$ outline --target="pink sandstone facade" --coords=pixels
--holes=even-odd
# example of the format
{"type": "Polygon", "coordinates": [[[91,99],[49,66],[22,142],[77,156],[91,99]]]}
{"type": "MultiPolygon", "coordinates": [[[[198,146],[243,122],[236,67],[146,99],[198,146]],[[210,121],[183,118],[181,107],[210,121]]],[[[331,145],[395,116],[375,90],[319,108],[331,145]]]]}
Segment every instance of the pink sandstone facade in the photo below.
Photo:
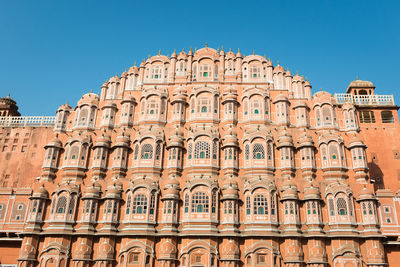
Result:
{"type": "Polygon", "coordinates": [[[197,266],[202,267],[321,266],[398,266],[400,257],[400,197],[400,131],[396,105],[392,96],[376,95],[372,82],[358,80],[351,82],[345,94],[331,94],[321,91],[312,95],[310,82],[262,56],[220,51],[207,47],[200,50],[153,56],[124,72],[111,78],[102,85],[100,94],[85,93],[74,108],[66,104],[59,107],[55,117],[21,117],[13,100],[9,96],[0,100],[0,265],[49,267],[80,266],[112,267],[144,266],[149,267],[197,266]]]}

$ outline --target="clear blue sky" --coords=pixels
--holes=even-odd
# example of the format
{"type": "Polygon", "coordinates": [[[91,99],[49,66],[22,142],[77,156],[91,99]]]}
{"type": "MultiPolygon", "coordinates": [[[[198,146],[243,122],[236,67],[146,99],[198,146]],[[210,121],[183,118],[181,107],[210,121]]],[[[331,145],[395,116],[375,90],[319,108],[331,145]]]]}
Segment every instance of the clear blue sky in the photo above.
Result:
{"type": "Polygon", "coordinates": [[[171,54],[174,49],[202,48],[206,42],[212,47],[232,48],[235,52],[239,46],[243,53],[250,54],[254,50],[261,55],[266,54],[275,64],[278,59],[281,65],[309,78],[314,92],[323,88],[330,92],[344,92],[348,84],[358,76],[363,80],[370,80],[376,85],[378,94],[394,94],[398,105],[400,101],[398,77],[400,57],[400,21],[399,17],[400,5],[398,1],[288,1],[283,0],[265,1],[149,1],[62,1],[2,0],[0,4],[0,96],[10,94],[17,100],[23,115],[53,115],[59,105],[68,101],[73,106],[83,93],[92,90],[99,93],[102,82],[147,57],[157,53],[160,48],[164,54],[171,54]]]}

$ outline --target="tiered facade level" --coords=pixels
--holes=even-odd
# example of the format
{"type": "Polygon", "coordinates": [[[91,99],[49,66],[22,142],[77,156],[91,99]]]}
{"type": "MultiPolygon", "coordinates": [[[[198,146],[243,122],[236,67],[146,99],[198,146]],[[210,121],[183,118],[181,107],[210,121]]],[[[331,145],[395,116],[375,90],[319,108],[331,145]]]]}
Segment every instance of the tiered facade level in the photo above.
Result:
{"type": "Polygon", "coordinates": [[[0,152],[0,263],[22,266],[58,267],[71,266],[135,266],[160,267],[187,266],[222,267],[292,266],[381,266],[398,264],[400,227],[399,223],[400,133],[397,109],[391,96],[376,96],[372,83],[358,80],[351,82],[346,94],[332,96],[323,90],[312,95],[310,82],[261,56],[221,51],[206,47],[196,51],[174,53],[170,56],[156,55],[105,82],[102,86],[100,95],[89,93],[82,96],[75,108],[63,104],[56,112],[56,117],[19,117],[15,108],[1,103],[15,104],[9,97],[1,100],[0,106],[0,152]]]}

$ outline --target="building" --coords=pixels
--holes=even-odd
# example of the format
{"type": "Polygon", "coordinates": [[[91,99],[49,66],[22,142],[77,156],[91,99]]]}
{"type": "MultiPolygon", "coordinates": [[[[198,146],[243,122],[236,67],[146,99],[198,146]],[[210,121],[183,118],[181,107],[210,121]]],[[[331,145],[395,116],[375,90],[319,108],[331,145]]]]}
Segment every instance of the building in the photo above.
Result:
{"type": "Polygon", "coordinates": [[[206,46],[199,50],[154,56],[105,82],[99,94],[85,93],[74,108],[66,104],[60,106],[55,117],[24,117],[14,112],[0,118],[0,221],[0,263],[42,267],[85,266],[156,266],[252,267],[259,266],[395,266],[400,255],[399,193],[400,169],[400,133],[398,112],[392,96],[377,95],[371,82],[356,80],[351,82],[345,94],[331,94],[321,91],[312,95],[310,82],[261,56],[215,50],[206,46]]]}

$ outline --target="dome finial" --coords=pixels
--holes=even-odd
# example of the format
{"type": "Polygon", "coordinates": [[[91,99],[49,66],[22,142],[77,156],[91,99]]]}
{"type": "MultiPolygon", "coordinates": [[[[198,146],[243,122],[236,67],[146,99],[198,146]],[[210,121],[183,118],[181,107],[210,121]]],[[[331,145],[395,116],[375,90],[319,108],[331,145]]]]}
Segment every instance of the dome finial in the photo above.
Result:
{"type": "Polygon", "coordinates": [[[253,55],[255,55],[255,52],[253,48],[253,55]]]}
{"type": "Polygon", "coordinates": [[[136,60],[134,63],[135,68],[137,65],[136,60]]]}
{"type": "Polygon", "coordinates": [[[206,42],[205,45],[206,48],[208,48],[208,42],[206,42]]]}
{"type": "Polygon", "coordinates": [[[321,88],[321,92],[323,92],[323,88],[321,88]]]}
{"type": "Polygon", "coordinates": [[[90,93],[93,93],[93,89],[91,89],[90,93]]]}
{"type": "Polygon", "coordinates": [[[158,54],[160,57],[161,53],[161,49],[159,49],[158,54]]]}
{"type": "Polygon", "coordinates": [[[356,80],[359,80],[358,75],[356,76],[356,80]]]}
{"type": "Polygon", "coordinates": [[[279,60],[277,60],[277,64],[279,67],[279,60]]]}

